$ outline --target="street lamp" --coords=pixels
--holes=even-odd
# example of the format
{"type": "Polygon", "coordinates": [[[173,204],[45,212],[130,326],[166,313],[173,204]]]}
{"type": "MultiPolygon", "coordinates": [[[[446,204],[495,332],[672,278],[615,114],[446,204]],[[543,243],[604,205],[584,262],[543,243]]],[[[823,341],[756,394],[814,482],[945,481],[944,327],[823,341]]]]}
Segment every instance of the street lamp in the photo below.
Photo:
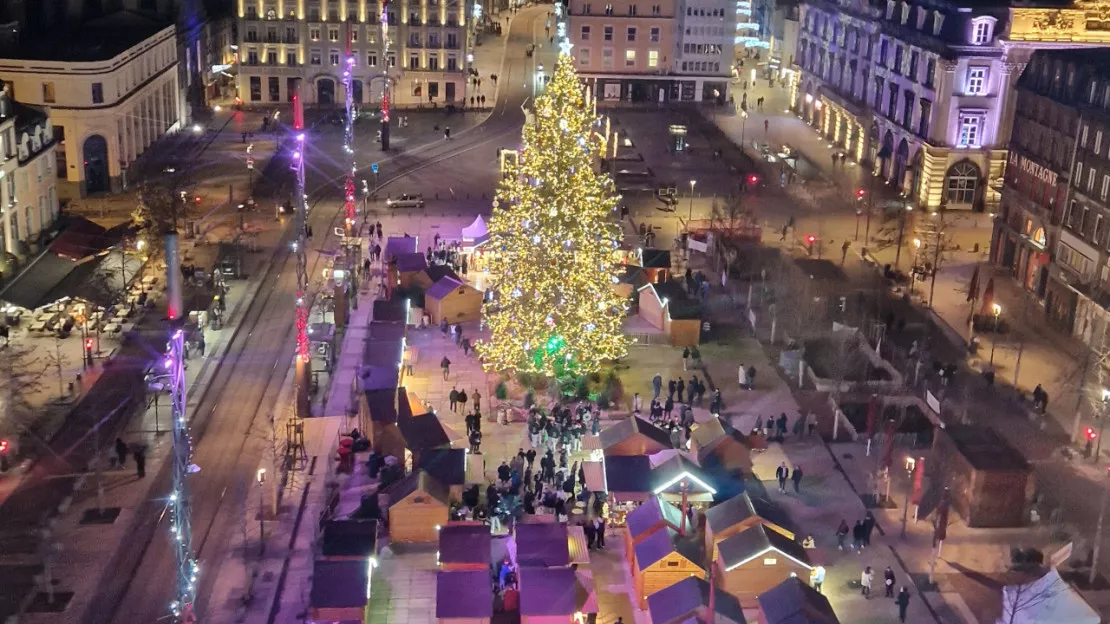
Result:
{"type": "Polygon", "coordinates": [[[256,473],[256,480],[259,490],[259,499],[260,503],[259,512],[260,542],[260,557],[263,552],[265,547],[264,534],[264,519],[265,513],[264,490],[264,485],[266,477],[266,468],[259,468],[256,473]]]}
{"type": "Polygon", "coordinates": [[[994,319],[993,329],[994,327],[994,336],[992,342],[992,347],[990,357],[990,363],[993,368],[995,348],[998,340],[999,319],[1003,308],[999,304],[994,303],[991,308],[994,319]]]}
{"type": "Polygon", "coordinates": [[[689,231],[689,224],[692,219],[692,210],[693,204],[694,190],[697,180],[689,180],[690,190],[690,197],[688,217],[687,224],[687,231],[689,231]]]}
{"type": "Polygon", "coordinates": [[[903,514],[901,530],[901,537],[905,539],[908,519],[908,511],[910,503],[910,498],[913,486],[913,477],[916,466],[916,459],[908,455],[905,459],[905,468],[907,475],[907,484],[904,509],[903,514]]]}
{"type": "Polygon", "coordinates": [[[900,270],[900,257],[903,245],[903,240],[906,222],[910,217],[913,209],[912,205],[906,205],[905,210],[901,215],[899,226],[895,263],[895,268],[900,270]]]}
{"type": "Polygon", "coordinates": [[[911,268],[911,281],[909,293],[912,299],[914,290],[917,271],[918,271],[918,262],[920,250],[922,242],[920,238],[915,237],[912,242],[915,249],[913,261],[911,268]]]}
{"type": "Polygon", "coordinates": [[[742,152],[746,151],[745,143],[746,131],[746,121],[748,117],[747,111],[742,109],[741,112],[742,124],[741,147],[742,152]]]}

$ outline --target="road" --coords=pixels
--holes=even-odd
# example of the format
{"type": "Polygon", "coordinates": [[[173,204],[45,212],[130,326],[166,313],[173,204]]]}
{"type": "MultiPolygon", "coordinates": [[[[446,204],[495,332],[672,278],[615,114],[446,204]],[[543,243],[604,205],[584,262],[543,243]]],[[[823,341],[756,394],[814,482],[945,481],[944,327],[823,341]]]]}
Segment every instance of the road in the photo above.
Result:
{"type": "MultiPolygon", "coordinates": [[[[270,413],[293,353],[293,295],[295,287],[294,260],[290,250],[291,228],[285,228],[273,262],[193,416],[194,461],[202,470],[190,478],[194,543],[201,569],[196,611],[203,622],[216,574],[204,575],[205,570],[217,570],[229,553],[226,544],[243,522],[241,499],[263,457],[266,440],[257,433],[256,422],[270,413]]],[[[444,196],[492,194],[496,148],[518,144],[523,120],[522,104],[532,95],[529,81],[537,63],[552,62],[551,50],[545,46],[537,57],[527,58],[525,49],[541,30],[547,9],[524,10],[513,22],[509,32],[497,104],[485,123],[446,140],[385,158],[369,153],[359,154],[360,162],[377,160],[384,171],[395,172],[379,180],[380,192],[413,185],[432,198],[438,190],[444,196]]],[[[125,623],[154,622],[165,615],[174,593],[175,565],[163,500],[150,500],[143,511],[148,519],[127,546],[135,555],[116,576],[115,587],[104,587],[105,602],[100,609],[90,609],[96,620],[125,623]]],[[[309,154],[310,224],[325,239],[310,245],[309,274],[314,275],[327,257],[319,251],[337,243],[330,234],[341,218],[341,159],[309,154]]],[[[169,464],[157,476],[160,491],[169,492],[169,464]]],[[[428,211],[457,209],[446,202],[430,202],[428,211]]],[[[469,210],[481,209],[472,202],[460,202],[469,210]]],[[[371,175],[367,166],[359,176],[371,175]]]]}

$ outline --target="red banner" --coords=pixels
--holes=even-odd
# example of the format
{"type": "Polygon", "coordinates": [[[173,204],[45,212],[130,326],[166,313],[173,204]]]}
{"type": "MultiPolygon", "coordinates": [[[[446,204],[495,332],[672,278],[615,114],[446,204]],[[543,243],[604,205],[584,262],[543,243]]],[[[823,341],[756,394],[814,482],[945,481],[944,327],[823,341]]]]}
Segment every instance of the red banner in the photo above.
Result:
{"type": "Polygon", "coordinates": [[[912,499],[912,504],[918,505],[920,504],[923,491],[923,482],[925,462],[925,457],[919,457],[914,467],[912,499]]]}

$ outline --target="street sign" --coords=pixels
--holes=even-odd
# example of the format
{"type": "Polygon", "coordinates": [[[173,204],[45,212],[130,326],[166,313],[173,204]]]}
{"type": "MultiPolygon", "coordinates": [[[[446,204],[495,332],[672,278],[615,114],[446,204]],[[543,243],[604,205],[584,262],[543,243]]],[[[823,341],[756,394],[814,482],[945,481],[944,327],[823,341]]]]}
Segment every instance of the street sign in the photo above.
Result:
{"type": "Polygon", "coordinates": [[[372,172],[376,174],[379,172],[379,164],[374,162],[371,166],[371,168],[372,172]]]}

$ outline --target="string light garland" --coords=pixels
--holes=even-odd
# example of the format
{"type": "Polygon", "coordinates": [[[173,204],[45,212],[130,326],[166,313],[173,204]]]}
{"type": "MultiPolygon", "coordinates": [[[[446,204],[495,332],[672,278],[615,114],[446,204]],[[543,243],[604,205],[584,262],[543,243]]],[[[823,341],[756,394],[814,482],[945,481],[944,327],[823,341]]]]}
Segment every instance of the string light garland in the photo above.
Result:
{"type": "Polygon", "coordinates": [[[356,168],[354,142],[354,124],[356,111],[353,99],[353,72],[355,65],[355,59],[352,52],[352,46],[356,25],[352,22],[348,22],[347,34],[345,67],[343,77],[343,82],[345,90],[345,109],[344,152],[350,156],[350,166],[347,173],[345,183],[345,204],[344,202],[346,228],[349,236],[354,225],[356,216],[355,187],[355,174],[356,168]]]}
{"type": "Polygon", "coordinates": [[[188,475],[196,471],[192,461],[193,444],[186,409],[186,382],[184,364],[184,337],[182,329],[176,329],[170,338],[164,362],[169,379],[171,400],[173,467],[173,488],[169,498],[171,540],[174,546],[177,566],[177,583],[174,601],[170,605],[171,612],[176,622],[188,624],[196,621],[193,608],[196,591],[196,583],[199,567],[194,555],[190,515],[190,499],[186,482],[188,475]]]}
{"type": "Polygon", "coordinates": [[[610,176],[596,172],[593,163],[604,154],[604,139],[593,130],[597,120],[591,111],[569,54],[561,54],[546,92],[535,100],[535,122],[525,127],[517,164],[499,185],[490,222],[490,296],[483,308],[483,320],[492,335],[477,345],[485,366],[489,370],[536,373],[551,377],[596,372],[604,362],[625,356],[629,342],[621,327],[628,305],[613,289],[620,272],[620,226],[613,218],[618,199],[610,176]]]}

